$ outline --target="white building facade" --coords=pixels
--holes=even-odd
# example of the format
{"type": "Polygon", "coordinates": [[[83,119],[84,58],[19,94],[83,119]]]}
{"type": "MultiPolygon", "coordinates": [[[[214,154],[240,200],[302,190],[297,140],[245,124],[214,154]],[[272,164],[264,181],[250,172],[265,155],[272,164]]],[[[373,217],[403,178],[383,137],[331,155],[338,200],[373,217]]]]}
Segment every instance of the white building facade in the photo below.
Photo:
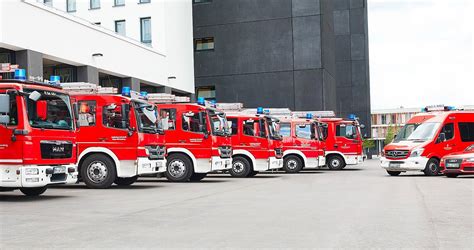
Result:
{"type": "Polygon", "coordinates": [[[47,78],[51,75],[60,75],[64,82],[90,82],[109,87],[113,86],[118,88],[129,86],[138,91],[161,92],[188,95],[194,93],[192,0],[10,0],[0,1],[0,63],[18,64],[27,70],[27,76],[34,78],[47,78]]]}

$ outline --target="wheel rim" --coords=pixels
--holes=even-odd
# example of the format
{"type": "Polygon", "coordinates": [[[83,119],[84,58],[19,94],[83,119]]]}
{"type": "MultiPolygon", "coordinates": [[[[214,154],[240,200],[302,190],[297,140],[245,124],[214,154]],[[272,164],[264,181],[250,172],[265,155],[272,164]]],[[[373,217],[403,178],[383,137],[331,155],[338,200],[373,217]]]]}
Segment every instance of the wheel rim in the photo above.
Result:
{"type": "Polygon", "coordinates": [[[338,159],[335,159],[331,160],[330,165],[335,168],[336,168],[340,166],[340,161],[338,159]]]}
{"type": "Polygon", "coordinates": [[[177,178],[184,176],[186,172],[186,167],[185,163],[182,160],[176,159],[172,161],[171,161],[168,168],[169,173],[174,177],[177,178]]]}
{"type": "Polygon", "coordinates": [[[298,164],[296,160],[291,159],[291,161],[290,159],[287,163],[287,168],[291,170],[295,170],[298,166],[298,164]]]}
{"type": "Polygon", "coordinates": [[[437,167],[436,163],[430,163],[429,166],[429,170],[434,173],[435,172],[437,172],[437,167]]]}
{"type": "Polygon", "coordinates": [[[100,183],[104,181],[107,178],[108,174],[108,170],[106,164],[100,161],[93,161],[87,168],[87,173],[88,179],[95,183],[100,183]]]}
{"type": "Polygon", "coordinates": [[[233,167],[232,168],[235,173],[239,173],[239,174],[243,172],[244,172],[245,167],[243,163],[239,161],[233,163],[233,167]]]}

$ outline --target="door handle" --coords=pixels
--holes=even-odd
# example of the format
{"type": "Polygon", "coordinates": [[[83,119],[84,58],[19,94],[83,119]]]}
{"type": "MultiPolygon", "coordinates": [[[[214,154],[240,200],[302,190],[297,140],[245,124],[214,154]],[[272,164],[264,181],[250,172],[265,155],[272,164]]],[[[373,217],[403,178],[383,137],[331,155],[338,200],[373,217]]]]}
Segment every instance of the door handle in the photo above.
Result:
{"type": "Polygon", "coordinates": [[[244,143],[240,143],[241,146],[246,146],[248,144],[244,143]]]}
{"type": "Polygon", "coordinates": [[[181,143],[185,143],[187,141],[185,140],[180,140],[177,142],[181,143]]]}
{"type": "Polygon", "coordinates": [[[102,137],[98,138],[98,140],[104,142],[102,141],[106,141],[106,138],[105,137],[102,137]]]}
{"type": "Polygon", "coordinates": [[[334,144],[334,148],[338,148],[338,145],[336,144],[334,144]]]}

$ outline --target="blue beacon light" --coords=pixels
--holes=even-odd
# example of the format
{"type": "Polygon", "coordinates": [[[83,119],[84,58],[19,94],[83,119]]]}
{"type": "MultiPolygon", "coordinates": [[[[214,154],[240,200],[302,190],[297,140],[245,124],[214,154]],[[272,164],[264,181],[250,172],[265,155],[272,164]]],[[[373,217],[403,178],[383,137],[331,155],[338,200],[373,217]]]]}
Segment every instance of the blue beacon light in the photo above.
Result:
{"type": "Polygon", "coordinates": [[[306,119],[312,119],[313,117],[314,116],[310,113],[307,113],[306,115],[306,119]]]}
{"type": "Polygon", "coordinates": [[[14,73],[14,79],[19,80],[26,80],[26,70],[24,69],[16,69],[14,73]]]}
{"type": "Polygon", "coordinates": [[[197,102],[199,105],[205,105],[205,99],[202,97],[198,97],[197,102]]]}
{"type": "Polygon", "coordinates": [[[258,107],[257,110],[257,114],[263,114],[264,110],[263,111],[263,107],[258,107]]]}
{"type": "Polygon", "coordinates": [[[131,95],[131,91],[130,87],[123,87],[122,90],[122,95],[125,96],[130,97],[131,95]]]}

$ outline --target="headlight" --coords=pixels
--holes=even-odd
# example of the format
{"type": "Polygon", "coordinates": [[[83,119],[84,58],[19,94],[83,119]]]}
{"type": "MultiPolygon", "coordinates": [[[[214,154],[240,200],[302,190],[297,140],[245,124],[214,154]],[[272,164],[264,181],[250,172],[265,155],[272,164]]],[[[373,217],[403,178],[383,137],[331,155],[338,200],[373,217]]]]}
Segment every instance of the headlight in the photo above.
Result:
{"type": "Polygon", "coordinates": [[[149,149],[145,147],[145,152],[148,157],[149,154],[149,149]]]}
{"type": "Polygon", "coordinates": [[[39,173],[39,169],[37,168],[26,168],[25,171],[25,175],[38,175],[39,173]]]}
{"type": "Polygon", "coordinates": [[[417,157],[421,156],[422,152],[423,154],[424,148],[417,148],[415,149],[411,152],[410,157],[417,157]]]}
{"type": "Polygon", "coordinates": [[[474,163],[474,158],[467,158],[466,157],[465,162],[474,163]]]}

